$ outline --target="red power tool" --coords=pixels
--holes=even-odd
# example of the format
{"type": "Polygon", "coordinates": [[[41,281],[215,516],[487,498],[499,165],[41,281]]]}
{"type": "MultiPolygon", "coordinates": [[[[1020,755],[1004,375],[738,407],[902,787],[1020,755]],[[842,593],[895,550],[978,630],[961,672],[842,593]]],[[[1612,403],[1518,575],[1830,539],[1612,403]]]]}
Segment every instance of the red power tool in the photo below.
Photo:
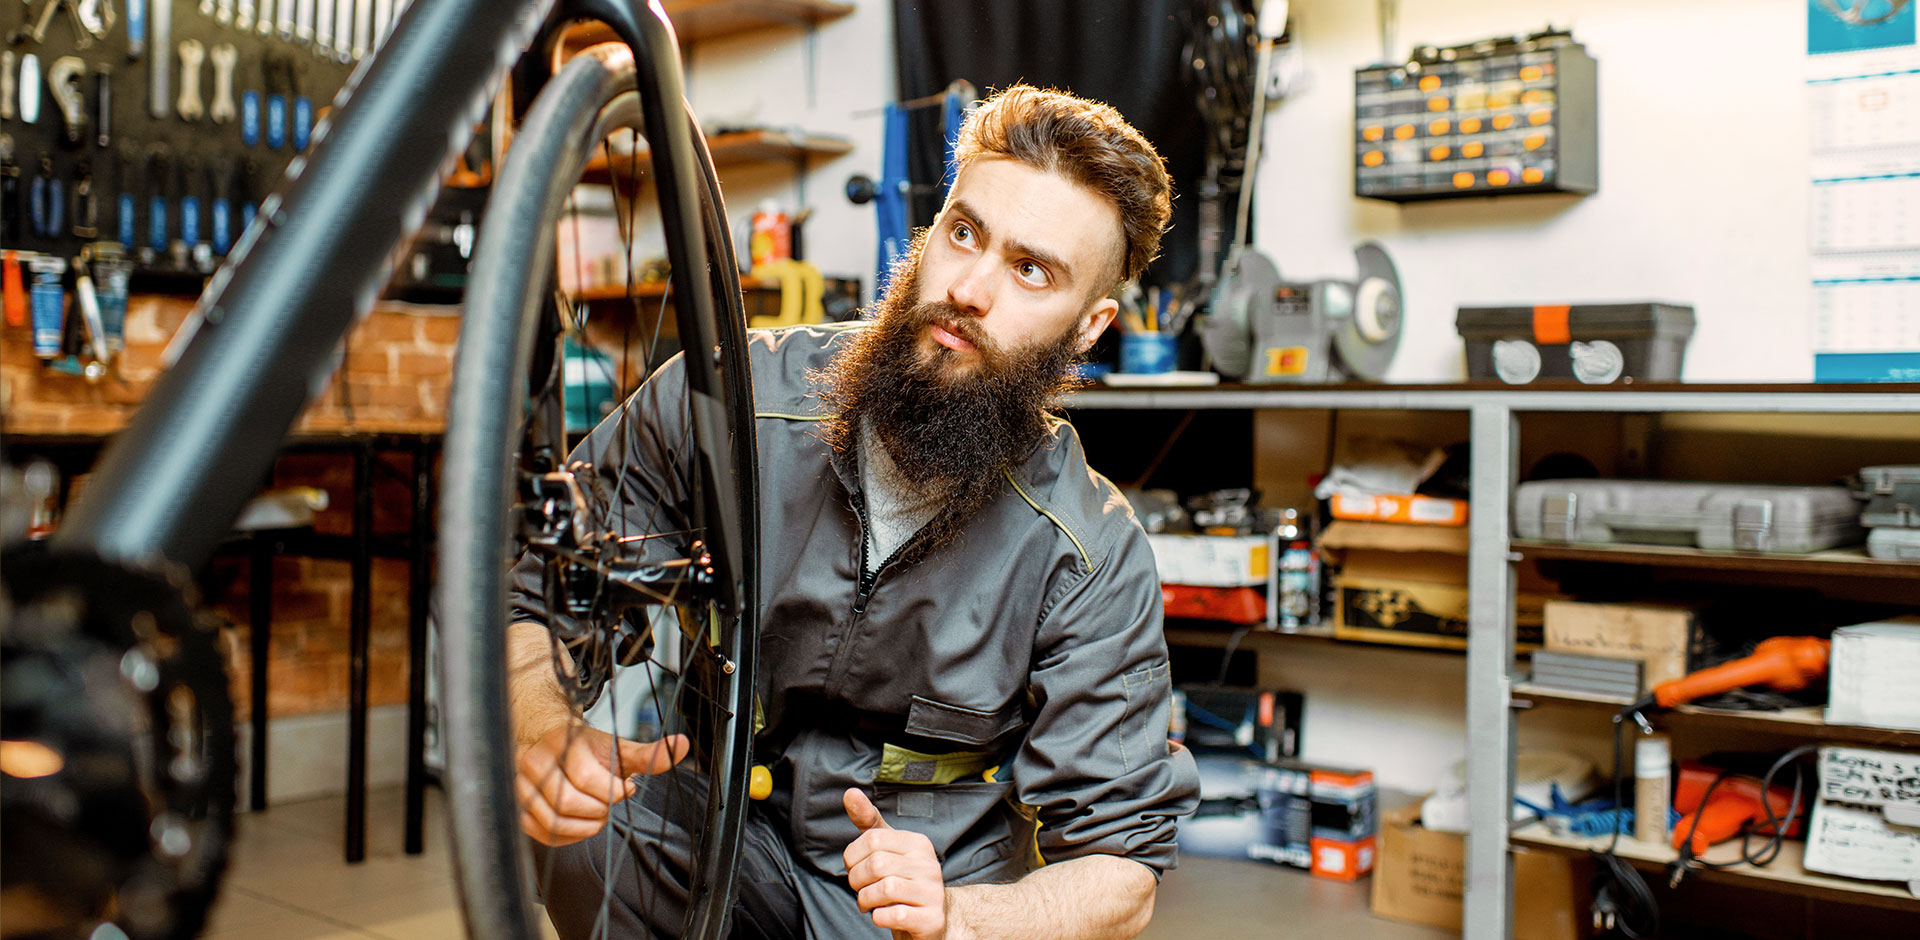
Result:
{"type": "Polygon", "coordinates": [[[1703,855],[1711,845],[1737,835],[1751,823],[1757,835],[1768,836],[1774,835],[1774,827],[1766,824],[1767,816],[1766,803],[1771,805],[1773,818],[1786,822],[1786,837],[1800,837],[1810,797],[1803,795],[1796,818],[1787,818],[1793,810],[1792,788],[1775,785],[1765,792],[1766,805],[1762,803],[1761,781],[1750,776],[1729,775],[1715,787],[1712,782],[1723,773],[1717,769],[1696,761],[1681,762],[1678,782],[1673,795],[1673,806],[1684,814],[1672,831],[1671,843],[1677,849],[1691,836],[1690,852],[1695,857],[1703,855]],[[1701,801],[1711,786],[1713,795],[1703,808],[1701,801]]]}

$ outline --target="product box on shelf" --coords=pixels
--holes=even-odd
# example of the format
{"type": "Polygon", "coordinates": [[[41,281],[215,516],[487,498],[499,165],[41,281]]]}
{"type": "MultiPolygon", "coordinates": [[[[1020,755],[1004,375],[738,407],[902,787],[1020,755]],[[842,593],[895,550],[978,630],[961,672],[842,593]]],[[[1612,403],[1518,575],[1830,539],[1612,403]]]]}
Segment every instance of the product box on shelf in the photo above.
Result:
{"type": "Polygon", "coordinates": [[[1676,605],[1603,603],[1552,599],[1544,607],[1544,646],[1548,650],[1644,662],[1643,682],[1648,687],[1686,675],[1704,642],[1696,608],[1676,605]]]}
{"type": "MultiPolygon", "coordinates": [[[[1427,830],[1419,824],[1419,804],[1385,813],[1381,819],[1377,865],[1373,876],[1371,910],[1376,916],[1454,930],[1462,926],[1465,873],[1465,840],[1462,834],[1427,830]]],[[[1515,848],[1512,856],[1514,893],[1513,932],[1514,940],[1574,940],[1591,936],[1591,863],[1585,858],[1515,848]]]]}
{"type": "MultiPolygon", "coordinates": [[[[1467,556],[1470,532],[1463,528],[1338,521],[1321,534],[1321,552],[1341,569],[1333,579],[1335,598],[1335,637],[1403,645],[1465,649],[1467,632],[1467,556]]],[[[1537,649],[1542,641],[1543,607],[1553,588],[1527,564],[1520,565],[1516,620],[1519,649],[1537,649]]]]}
{"type": "Polygon", "coordinates": [[[1376,791],[1371,771],[1318,766],[1296,761],[1261,761],[1224,754],[1197,754],[1201,780],[1202,804],[1194,816],[1182,822],[1178,836],[1181,852],[1192,855],[1259,860],[1308,870],[1315,876],[1351,882],[1371,871],[1375,865],[1376,791]]]}
{"type": "Polygon", "coordinates": [[[1414,495],[1376,494],[1336,493],[1331,497],[1329,511],[1334,519],[1464,527],[1468,521],[1469,505],[1466,500],[1414,495]]]}
{"type": "Polygon", "coordinates": [[[1153,551],[1160,579],[1162,583],[1206,587],[1240,587],[1263,586],[1267,584],[1272,560],[1271,539],[1266,535],[1237,536],[1150,534],[1147,539],[1153,551]]]}

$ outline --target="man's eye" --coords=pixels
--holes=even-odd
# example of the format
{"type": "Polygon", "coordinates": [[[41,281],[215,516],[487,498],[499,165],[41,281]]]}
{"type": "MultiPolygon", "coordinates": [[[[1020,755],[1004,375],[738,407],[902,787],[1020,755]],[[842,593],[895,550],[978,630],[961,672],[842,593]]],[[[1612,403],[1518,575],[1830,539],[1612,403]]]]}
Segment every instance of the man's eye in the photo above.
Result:
{"type": "Polygon", "coordinates": [[[1015,265],[1016,275],[1033,286],[1044,286],[1047,282],[1047,274],[1045,269],[1033,261],[1021,261],[1015,265]]]}
{"type": "Polygon", "coordinates": [[[965,244],[970,244],[973,238],[973,233],[970,227],[965,223],[955,223],[953,230],[952,237],[956,243],[965,244]]]}

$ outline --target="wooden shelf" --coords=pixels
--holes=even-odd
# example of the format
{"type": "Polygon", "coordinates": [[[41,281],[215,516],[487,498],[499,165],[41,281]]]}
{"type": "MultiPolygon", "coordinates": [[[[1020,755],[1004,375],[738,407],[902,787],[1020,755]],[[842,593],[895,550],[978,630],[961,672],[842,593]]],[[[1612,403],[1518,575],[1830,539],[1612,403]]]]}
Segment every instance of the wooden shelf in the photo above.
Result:
{"type": "MultiPolygon", "coordinates": [[[[666,295],[668,281],[653,281],[635,285],[631,295],[624,285],[617,285],[593,288],[569,295],[569,299],[578,302],[601,302],[625,300],[630,298],[645,299],[658,299],[666,295]]],[[[780,286],[778,282],[742,277],[741,282],[742,290],[776,289],[780,286]]]]}
{"type": "Polygon", "coordinates": [[[1871,558],[1860,548],[1837,549],[1797,555],[1774,555],[1732,552],[1715,552],[1683,547],[1586,545],[1519,540],[1511,542],[1512,549],[1526,559],[1589,561],[1616,564],[1645,565],[1743,571],[1876,578],[1920,578],[1920,563],[1888,561],[1871,558]]]}
{"type": "MultiPolygon", "coordinates": [[[[855,10],[854,4],[824,0],[665,0],[663,7],[682,45],[763,29],[783,27],[812,27],[847,16],[855,10]]],[[[613,41],[615,37],[611,29],[599,22],[576,24],[563,33],[561,48],[568,52],[601,42],[613,41]]]]}
{"type": "MultiPolygon", "coordinates": [[[[1165,630],[1166,639],[1171,644],[1223,647],[1234,631],[1241,626],[1222,622],[1217,629],[1194,627],[1174,627],[1165,630]]],[[[1329,641],[1334,639],[1332,625],[1319,625],[1307,626],[1291,632],[1270,631],[1263,626],[1254,625],[1240,643],[1243,649],[1250,643],[1302,639],[1329,641]]]]}
{"type": "MultiPolygon", "coordinates": [[[[1768,866],[1760,867],[1744,864],[1725,869],[1702,868],[1690,870],[1686,878],[1728,882],[1778,892],[1920,913],[1920,902],[1901,884],[1858,880],[1806,871],[1802,863],[1805,843],[1791,840],[1784,842],[1778,857],[1768,866]]],[[[1558,836],[1537,825],[1511,833],[1511,842],[1521,846],[1578,854],[1606,848],[1608,837],[1558,836]]],[[[1676,857],[1676,850],[1667,845],[1621,836],[1615,853],[1640,868],[1659,871],[1676,857]]],[[[1705,855],[1707,861],[1722,862],[1738,859],[1740,848],[1738,839],[1714,847],[1705,855]]]]}
{"type": "MultiPolygon", "coordinates": [[[[707,141],[710,154],[716,168],[756,164],[787,163],[801,162],[816,157],[828,157],[846,154],[854,148],[851,142],[839,137],[799,134],[770,130],[747,130],[708,135],[707,141]]],[[[583,179],[594,182],[609,182],[613,175],[626,176],[630,165],[643,173],[649,162],[649,151],[643,146],[632,160],[622,154],[612,154],[611,162],[604,152],[592,157],[583,171],[583,179]]]]}
{"type": "MultiPolygon", "coordinates": [[[[1806,737],[1828,742],[1877,746],[1920,747],[1920,731],[1827,723],[1822,707],[1813,706],[1772,711],[1722,709],[1682,704],[1676,708],[1653,713],[1652,717],[1677,717],[1690,724],[1722,727],[1806,737]]],[[[1593,707],[1613,712],[1629,703],[1604,696],[1542,687],[1523,682],[1514,684],[1512,695],[1538,701],[1593,707]]]]}

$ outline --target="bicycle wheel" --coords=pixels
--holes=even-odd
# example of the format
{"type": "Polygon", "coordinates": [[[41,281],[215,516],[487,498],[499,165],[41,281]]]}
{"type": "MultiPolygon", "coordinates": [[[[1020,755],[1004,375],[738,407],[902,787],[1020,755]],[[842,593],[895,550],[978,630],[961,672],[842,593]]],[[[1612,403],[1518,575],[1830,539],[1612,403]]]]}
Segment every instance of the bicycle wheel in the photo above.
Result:
{"type": "MultiPolygon", "coordinates": [[[[472,938],[517,938],[536,935],[514,789],[505,639],[508,623],[506,564],[516,557],[535,569],[548,610],[570,613],[554,622],[555,675],[579,706],[598,698],[614,665],[642,665],[664,679],[651,690],[662,734],[687,734],[703,787],[678,813],[695,836],[684,899],[683,938],[719,938],[726,930],[747,794],[757,603],[757,493],[751,386],[737,273],[716,179],[674,76],[657,72],[643,97],[632,66],[583,55],[557,74],[537,96],[495,185],[473,261],[453,386],[443,469],[439,584],[446,781],[457,880],[472,938]],[[651,380],[655,398],[675,403],[657,428],[641,426],[638,394],[571,459],[565,432],[565,362],[558,341],[577,326],[553,298],[556,228],[587,158],[620,128],[642,131],[648,138],[672,269],[671,289],[682,347],[695,352],[651,380]],[[639,435],[666,449],[675,485],[626,489],[631,468],[606,465],[639,435]],[[650,638],[649,604],[677,612],[681,629],[650,638]]],[[[618,875],[608,874],[602,917],[618,875]]]]}

